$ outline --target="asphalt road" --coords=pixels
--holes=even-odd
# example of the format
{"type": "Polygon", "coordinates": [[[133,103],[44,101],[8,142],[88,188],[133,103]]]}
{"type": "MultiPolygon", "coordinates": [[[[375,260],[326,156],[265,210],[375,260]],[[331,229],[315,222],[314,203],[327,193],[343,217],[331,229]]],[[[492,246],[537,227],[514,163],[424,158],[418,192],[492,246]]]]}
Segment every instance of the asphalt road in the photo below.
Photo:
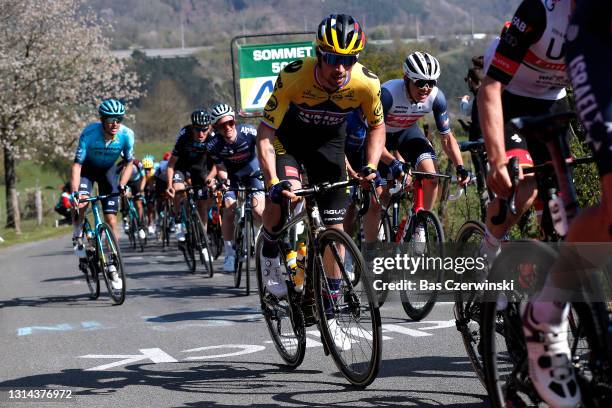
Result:
{"type": "Polygon", "coordinates": [[[286,369],[272,344],[258,307],[258,295],[244,296],[244,288],[234,289],[232,276],[218,273],[213,278],[187,274],[182,257],[176,248],[164,253],[156,244],[140,253],[123,250],[127,275],[127,297],[123,306],[112,306],[103,286],[99,300],[89,300],[86,285],[70,247],[68,237],[0,250],[0,407],[86,406],[91,407],[223,407],[249,406],[270,407],[373,407],[408,406],[487,407],[486,393],[471,369],[453,320],[451,304],[438,304],[424,322],[411,322],[406,319],[399,301],[393,295],[381,310],[384,331],[383,362],[378,378],[365,390],[355,389],[339,374],[331,358],[324,355],[318,337],[309,329],[309,346],[303,364],[294,371],[286,369]],[[12,401],[19,390],[53,389],[70,391],[72,398],[54,402],[47,400],[12,401]]]}

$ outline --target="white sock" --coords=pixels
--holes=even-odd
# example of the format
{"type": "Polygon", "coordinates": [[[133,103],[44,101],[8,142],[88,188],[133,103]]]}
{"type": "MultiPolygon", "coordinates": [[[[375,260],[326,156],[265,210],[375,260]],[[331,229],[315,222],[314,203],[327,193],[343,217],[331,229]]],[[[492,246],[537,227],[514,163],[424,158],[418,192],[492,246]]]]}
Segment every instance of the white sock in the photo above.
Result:
{"type": "Polygon", "coordinates": [[[82,237],[82,225],[80,224],[76,225],[73,225],[73,237],[77,238],[82,237]]]}
{"type": "Polygon", "coordinates": [[[228,240],[224,241],[224,251],[226,256],[233,256],[234,254],[234,250],[232,246],[232,241],[226,241],[228,240]]]}
{"type": "Polygon", "coordinates": [[[552,273],[548,273],[542,291],[535,296],[532,302],[533,306],[533,318],[538,322],[552,324],[556,325],[561,323],[564,317],[568,312],[567,307],[568,303],[574,295],[574,291],[567,289],[562,289],[557,287],[552,278],[552,273]]]}
{"type": "Polygon", "coordinates": [[[533,323],[542,323],[554,325],[559,325],[567,316],[569,312],[569,304],[565,303],[549,301],[539,301],[535,299],[532,303],[533,307],[532,312],[532,320],[536,321],[533,323]]]}

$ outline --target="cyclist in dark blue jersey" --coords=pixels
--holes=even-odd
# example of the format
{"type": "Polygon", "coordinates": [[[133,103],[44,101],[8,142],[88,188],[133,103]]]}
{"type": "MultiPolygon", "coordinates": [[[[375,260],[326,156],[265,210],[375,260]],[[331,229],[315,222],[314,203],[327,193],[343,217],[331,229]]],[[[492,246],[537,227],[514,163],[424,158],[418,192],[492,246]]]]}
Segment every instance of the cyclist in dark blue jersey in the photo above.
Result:
{"type": "MultiPolygon", "coordinates": [[[[167,166],[167,194],[174,199],[174,205],[175,211],[179,212],[181,203],[187,196],[182,192],[185,188],[185,183],[190,180],[190,184],[195,188],[198,212],[206,230],[208,199],[205,179],[207,175],[207,155],[206,142],[211,134],[211,118],[209,112],[203,109],[198,109],[191,113],[191,124],[184,127],[179,131],[173,151],[167,166]],[[175,195],[176,190],[181,193],[175,195]]],[[[182,225],[176,224],[176,237],[179,242],[185,242],[185,232],[182,225]]],[[[208,253],[203,256],[208,257],[208,253]]]]}
{"type": "MultiPolygon", "coordinates": [[[[249,125],[236,125],[234,109],[226,104],[220,103],[212,107],[212,122],[215,129],[215,135],[207,143],[207,149],[217,168],[217,175],[223,187],[228,179],[231,187],[237,187],[238,180],[242,179],[261,170],[256,153],[256,129],[249,125]]],[[[223,269],[227,272],[234,271],[235,252],[232,246],[234,239],[234,219],[236,204],[236,193],[228,190],[223,196],[225,209],[223,216],[222,230],[225,246],[225,259],[223,269]]],[[[263,192],[253,197],[253,212],[259,224],[264,207],[265,198],[263,192]]],[[[257,178],[250,178],[246,186],[264,190],[264,182],[257,178]]],[[[207,184],[212,184],[213,177],[207,177],[207,184]]]]}
{"type": "MultiPolygon", "coordinates": [[[[115,99],[107,99],[100,104],[98,111],[101,122],[88,124],[81,134],[71,171],[71,188],[73,199],[73,207],[77,207],[77,198],[89,197],[93,191],[93,183],[98,182],[99,194],[104,195],[124,191],[132,172],[132,168],[134,141],[134,131],[121,124],[125,115],[125,107],[123,103],[115,99]],[[121,175],[118,184],[116,167],[115,163],[122,153],[127,162],[125,170],[121,175]]],[[[78,258],[86,257],[82,241],[82,225],[87,204],[78,205],[79,210],[73,226],[73,241],[78,258]]],[[[102,205],[105,221],[112,227],[116,237],[119,237],[117,226],[116,215],[118,208],[118,198],[103,199],[102,205]]],[[[118,276],[114,265],[110,265],[109,270],[114,289],[120,289],[122,284],[118,276]]]]}
{"type": "MultiPolygon", "coordinates": [[[[366,164],[365,152],[366,142],[367,126],[363,112],[359,109],[350,113],[346,121],[342,126],[343,132],[346,132],[345,151],[347,172],[350,177],[355,178],[361,178],[359,172],[366,164]]],[[[372,196],[371,198],[367,212],[364,216],[363,232],[366,245],[366,260],[369,260],[368,252],[369,244],[377,242],[380,222],[380,213],[381,207],[372,196]]],[[[390,173],[395,177],[403,177],[402,163],[396,159],[384,147],[381,156],[381,161],[390,169],[390,173]]],[[[347,231],[352,231],[355,214],[355,207],[353,202],[350,202],[344,220],[344,229],[347,231]]],[[[374,180],[378,196],[383,196],[383,187],[387,184],[385,179],[381,178],[380,174],[377,170],[374,180]]]]}

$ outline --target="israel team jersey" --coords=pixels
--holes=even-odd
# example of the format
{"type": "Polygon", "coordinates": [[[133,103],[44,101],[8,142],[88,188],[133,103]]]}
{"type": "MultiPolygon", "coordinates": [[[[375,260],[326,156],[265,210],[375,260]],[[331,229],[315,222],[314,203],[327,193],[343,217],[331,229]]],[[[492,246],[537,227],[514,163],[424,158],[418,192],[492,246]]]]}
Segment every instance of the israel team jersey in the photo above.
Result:
{"type": "Polygon", "coordinates": [[[134,132],[128,127],[121,125],[118,132],[113,139],[109,141],[105,141],[104,136],[104,132],[102,123],[92,123],[85,128],[80,136],[78,145],[75,156],[74,162],[83,165],[90,166],[101,169],[107,169],[113,166],[123,151],[124,159],[129,160],[133,160],[134,136],[134,132]]]}

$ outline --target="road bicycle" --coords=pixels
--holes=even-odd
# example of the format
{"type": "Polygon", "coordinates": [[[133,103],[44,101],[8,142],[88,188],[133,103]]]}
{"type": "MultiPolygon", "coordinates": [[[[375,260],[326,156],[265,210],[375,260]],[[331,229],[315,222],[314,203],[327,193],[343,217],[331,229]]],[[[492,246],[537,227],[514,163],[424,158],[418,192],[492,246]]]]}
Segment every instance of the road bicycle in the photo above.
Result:
{"type": "Polygon", "coordinates": [[[159,213],[157,218],[158,222],[158,225],[156,229],[157,240],[162,242],[162,250],[165,251],[170,245],[170,238],[172,231],[172,226],[174,223],[174,215],[173,200],[164,193],[163,202],[159,213]]]}
{"type": "Polygon", "coordinates": [[[197,265],[196,258],[196,253],[208,274],[213,278],[214,272],[211,253],[209,247],[206,233],[197,209],[197,204],[194,187],[186,185],[185,191],[187,195],[186,199],[181,202],[177,223],[182,223],[185,233],[185,242],[179,242],[179,248],[183,253],[187,265],[191,273],[195,273],[197,265]]]}
{"type": "MultiPolygon", "coordinates": [[[[250,278],[251,262],[255,252],[255,242],[256,232],[253,220],[253,209],[254,207],[253,200],[256,206],[258,199],[255,195],[266,190],[244,186],[253,178],[262,178],[261,170],[246,176],[237,180],[237,187],[228,190],[236,192],[236,205],[234,221],[234,241],[235,249],[234,272],[234,287],[239,288],[241,281],[241,277],[244,271],[245,281],[246,295],[250,295],[250,278]]],[[[264,196],[260,195],[259,200],[263,200],[264,196]]]]}
{"type": "MultiPolygon", "coordinates": [[[[538,139],[545,143],[552,161],[522,170],[526,174],[534,174],[538,185],[538,196],[545,203],[541,226],[543,241],[525,241],[513,242],[504,247],[494,263],[488,278],[491,283],[512,279],[518,283],[513,290],[488,292],[488,300],[482,304],[482,319],[481,332],[483,367],[492,406],[497,407],[538,404],[541,400],[529,378],[526,346],[523,335],[520,306],[541,289],[546,279],[546,275],[558,257],[558,252],[551,243],[561,241],[578,207],[572,172],[573,167],[594,161],[592,157],[574,159],[569,157],[569,149],[566,137],[569,121],[575,117],[572,112],[532,118],[513,118],[512,123],[523,137],[538,139]]],[[[588,280],[581,276],[580,297],[578,302],[572,302],[569,320],[569,336],[574,368],[582,391],[584,406],[608,406],[612,400],[612,379],[611,364],[612,340],[610,336],[610,312],[603,302],[594,300],[592,294],[605,287],[597,279],[597,274],[591,274],[588,280]]],[[[510,168],[513,185],[518,181],[516,165],[510,168]]],[[[514,213],[514,191],[506,206],[514,213]]]]}
{"type": "MultiPolygon", "coordinates": [[[[448,175],[416,171],[411,171],[411,164],[404,164],[405,177],[393,191],[389,203],[384,209],[382,216],[381,223],[388,223],[394,243],[409,243],[408,247],[399,245],[398,250],[408,250],[411,256],[421,256],[444,258],[444,233],[443,228],[436,214],[424,209],[423,179],[450,178],[448,175]],[[404,199],[408,198],[404,190],[410,176],[412,176],[411,190],[412,194],[412,207],[408,207],[404,216],[399,220],[401,204],[404,199]]],[[[426,317],[434,306],[438,293],[438,289],[417,291],[405,290],[400,291],[400,296],[403,309],[412,320],[418,321],[426,317]]],[[[428,282],[432,284],[438,284],[442,282],[443,276],[443,269],[435,269],[427,274],[428,282]]],[[[379,304],[385,301],[387,294],[385,290],[378,292],[379,304]]],[[[405,270],[400,277],[402,280],[411,278],[403,273],[409,273],[405,270]]]]}
{"type": "MultiPolygon", "coordinates": [[[[279,232],[278,251],[283,260],[291,249],[288,244],[291,228],[300,222],[304,222],[307,238],[305,264],[305,277],[303,290],[297,291],[291,272],[285,274],[288,293],[286,297],[278,298],[268,291],[262,274],[261,255],[264,239],[261,235],[256,245],[256,273],[262,312],[274,344],[281,357],[289,367],[294,368],[302,363],[306,348],[306,327],[316,324],[320,332],[325,354],[330,354],[341,373],[352,385],[366,387],[376,378],[381,361],[382,339],[380,315],[374,292],[367,276],[363,257],[355,243],[348,234],[341,230],[324,228],[315,199],[315,195],[357,184],[356,180],[333,183],[321,183],[293,191],[298,197],[304,197],[305,205],[299,213],[292,215],[288,200],[285,204],[288,218],[279,232]],[[362,276],[357,286],[352,285],[346,266],[349,261],[362,276]],[[342,276],[338,290],[331,290],[327,276],[342,276]]],[[[284,264],[286,271],[291,270],[284,264]]]]}
{"type": "MultiPolygon", "coordinates": [[[[143,222],[137,211],[134,201],[135,198],[131,197],[123,197],[124,229],[129,239],[130,245],[133,250],[139,249],[142,253],[147,240],[143,222]],[[143,234],[141,235],[141,230],[143,234]]],[[[143,200],[142,205],[145,206],[144,199],[140,194],[137,198],[143,200]]]]}
{"type": "Polygon", "coordinates": [[[124,303],[126,290],[126,282],[123,264],[119,247],[116,239],[111,227],[103,221],[97,203],[98,201],[119,196],[120,192],[106,195],[100,195],[93,197],[78,199],[79,204],[84,203],[92,203],[91,208],[94,220],[94,225],[92,226],[86,216],[82,229],[82,237],[86,240],[85,245],[86,258],[80,259],[79,263],[79,267],[85,275],[90,294],[90,299],[98,299],[100,292],[100,275],[102,275],[113,304],[120,305],[124,303]],[[121,289],[113,289],[109,269],[111,265],[115,266],[116,271],[118,278],[121,282],[121,289]]]}
{"type": "Polygon", "coordinates": [[[224,248],[224,241],[222,233],[222,221],[221,213],[223,206],[223,195],[222,191],[209,189],[209,196],[214,196],[215,198],[216,205],[209,209],[208,215],[207,232],[211,251],[214,260],[218,259],[224,248]]]}

